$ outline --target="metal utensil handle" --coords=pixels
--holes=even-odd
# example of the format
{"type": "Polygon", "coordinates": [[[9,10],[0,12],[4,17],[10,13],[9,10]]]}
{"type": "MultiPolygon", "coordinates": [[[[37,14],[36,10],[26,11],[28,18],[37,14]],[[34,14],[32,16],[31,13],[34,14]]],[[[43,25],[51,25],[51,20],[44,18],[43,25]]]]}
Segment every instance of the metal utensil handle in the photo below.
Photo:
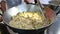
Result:
{"type": "Polygon", "coordinates": [[[41,8],[42,12],[44,7],[39,0],[34,0],[36,4],[37,2],[41,8]]]}
{"type": "Polygon", "coordinates": [[[39,0],[35,0],[33,1],[37,2],[38,6],[39,4],[40,10],[41,12],[44,17],[44,11],[43,7],[44,7],[39,0]]]}

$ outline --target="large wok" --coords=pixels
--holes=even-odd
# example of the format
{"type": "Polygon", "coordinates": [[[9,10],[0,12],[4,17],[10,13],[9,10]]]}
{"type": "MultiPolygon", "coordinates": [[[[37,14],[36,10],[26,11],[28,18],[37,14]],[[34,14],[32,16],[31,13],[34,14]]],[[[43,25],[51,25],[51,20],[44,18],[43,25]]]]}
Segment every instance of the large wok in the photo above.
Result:
{"type": "MultiPolygon", "coordinates": [[[[44,32],[45,29],[46,29],[54,23],[52,21],[51,24],[47,25],[47,26],[38,29],[35,29],[35,30],[25,30],[25,29],[19,29],[19,28],[16,28],[9,25],[9,23],[11,21],[11,17],[18,14],[19,13],[19,10],[18,9],[21,9],[22,10],[20,7],[22,7],[24,9],[23,11],[26,11],[27,9],[24,7],[24,8],[21,5],[20,6],[16,6],[9,9],[5,11],[5,12],[3,13],[3,22],[4,22],[5,26],[8,26],[10,29],[13,30],[14,32],[21,34],[22,33],[22,34],[38,34],[38,33],[44,32]],[[24,9],[25,8],[25,9],[24,9]]],[[[54,11],[52,10],[51,9],[49,10],[49,9],[47,9],[47,8],[45,9],[47,11],[48,10],[48,11],[54,11]]],[[[55,15],[53,16],[55,18],[56,17],[56,13],[55,12],[53,13],[55,15]]],[[[53,20],[52,18],[51,20],[53,20]]],[[[24,5],[23,6],[24,6],[24,5]]],[[[33,7],[32,7],[33,8],[33,7]]]]}
{"type": "Polygon", "coordinates": [[[4,11],[3,17],[3,21],[5,25],[6,26],[7,26],[12,30],[15,32],[25,34],[37,34],[43,32],[44,32],[45,28],[46,29],[51,25],[52,25],[53,22],[47,26],[37,29],[32,30],[28,30],[16,28],[9,25],[10,20],[11,22],[11,17],[19,13],[17,9],[15,7],[8,9],[5,13],[4,11]],[[16,11],[16,12],[15,13],[15,11],[16,11]]]}

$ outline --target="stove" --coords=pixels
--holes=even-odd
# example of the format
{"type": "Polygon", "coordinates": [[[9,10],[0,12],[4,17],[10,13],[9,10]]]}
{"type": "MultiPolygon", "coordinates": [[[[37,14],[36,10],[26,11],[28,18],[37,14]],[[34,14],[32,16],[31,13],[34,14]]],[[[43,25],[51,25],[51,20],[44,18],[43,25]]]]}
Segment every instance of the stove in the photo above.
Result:
{"type": "Polygon", "coordinates": [[[3,34],[10,34],[7,29],[5,25],[4,27],[4,25],[0,23],[0,32],[3,34]]]}

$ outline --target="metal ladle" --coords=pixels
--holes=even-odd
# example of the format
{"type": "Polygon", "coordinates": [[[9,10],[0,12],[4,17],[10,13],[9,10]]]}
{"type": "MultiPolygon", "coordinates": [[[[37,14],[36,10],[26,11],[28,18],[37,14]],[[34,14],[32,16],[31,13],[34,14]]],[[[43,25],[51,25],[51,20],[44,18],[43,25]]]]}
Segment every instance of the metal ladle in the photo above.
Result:
{"type": "Polygon", "coordinates": [[[40,8],[40,10],[43,16],[44,16],[44,8],[43,10],[44,7],[39,0],[34,0],[35,2],[36,3],[37,3],[40,8]]]}

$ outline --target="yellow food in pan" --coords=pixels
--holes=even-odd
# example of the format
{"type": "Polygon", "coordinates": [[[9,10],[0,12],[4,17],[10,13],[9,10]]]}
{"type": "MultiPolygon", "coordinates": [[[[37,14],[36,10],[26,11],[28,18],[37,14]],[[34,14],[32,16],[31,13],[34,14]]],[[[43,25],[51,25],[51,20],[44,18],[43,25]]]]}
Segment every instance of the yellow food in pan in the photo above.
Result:
{"type": "Polygon", "coordinates": [[[13,16],[11,21],[9,22],[10,26],[21,29],[38,29],[42,27],[47,25],[45,17],[43,16],[42,15],[40,12],[23,12],[21,13],[20,13],[15,16],[13,16]]]}

